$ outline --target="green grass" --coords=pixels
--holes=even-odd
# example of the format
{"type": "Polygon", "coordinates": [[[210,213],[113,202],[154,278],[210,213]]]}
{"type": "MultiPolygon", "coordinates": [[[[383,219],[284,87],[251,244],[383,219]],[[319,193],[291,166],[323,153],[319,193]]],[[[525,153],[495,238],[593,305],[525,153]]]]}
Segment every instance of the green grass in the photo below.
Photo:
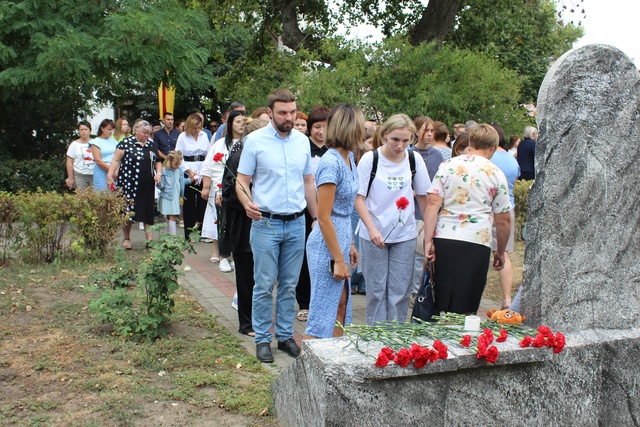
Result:
{"type": "MultiPolygon", "coordinates": [[[[272,425],[270,387],[275,375],[262,367],[255,357],[247,354],[240,341],[208,314],[182,289],[175,295],[176,305],[169,323],[169,337],[149,343],[132,342],[113,336],[108,326],[101,326],[86,307],[95,289],[95,276],[86,275],[87,270],[107,271],[111,265],[101,261],[94,261],[90,264],[31,266],[17,264],[4,268],[0,284],[0,335],[2,346],[0,367],[15,373],[5,381],[11,387],[31,390],[33,396],[60,396],[41,401],[32,397],[0,395],[0,425],[135,425],[137,418],[159,414],[145,414],[144,406],[157,401],[181,401],[190,405],[182,424],[201,423],[213,416],[211,412],[224,410],[246,416],[246,425],[272,425]],[[26,313],[24,306],[33,304],[34,310],[26,313]],[[70,394],[75,395],[71,401],[65,397],[70,394]]],[[[149,405],[147,411],[176,411],[169,405],[149,405]]]]}

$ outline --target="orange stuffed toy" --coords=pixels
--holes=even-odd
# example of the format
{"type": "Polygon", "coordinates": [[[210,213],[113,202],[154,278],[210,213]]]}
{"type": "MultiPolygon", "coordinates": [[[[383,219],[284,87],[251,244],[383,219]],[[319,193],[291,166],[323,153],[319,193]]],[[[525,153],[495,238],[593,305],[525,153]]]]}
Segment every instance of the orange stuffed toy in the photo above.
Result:
{"type": "Polygon", "coordinates": [[[517,325],[521,324],[526,320],[526,316],[520,314],[514,311],[510,310],[499,310],[494,309],[486,311],[487,316],[489,320],[495,321],[499,324],[513,324],[517,325]]]}

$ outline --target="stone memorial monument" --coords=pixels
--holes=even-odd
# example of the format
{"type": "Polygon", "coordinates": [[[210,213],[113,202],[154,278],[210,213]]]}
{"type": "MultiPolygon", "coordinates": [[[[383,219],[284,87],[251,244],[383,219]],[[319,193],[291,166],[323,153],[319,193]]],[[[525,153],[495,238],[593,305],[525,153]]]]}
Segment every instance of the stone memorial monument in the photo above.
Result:
{"type": "MultiPolygon", "coordinates": [[[[529,326],[546,325],[566,333],[565,351],[555,355],[543,349],[520,348],[515,340],[506,344],[494,366],[477,359],[471,350],[450,346],[450,357],[420,369],[392,367],[375,368],[374,359],[355,351],[345,338],[304,342],[303,355],[277,378],[272,387],[274,407],[280,425],[325,426],[448,426],[452,425],[557,426],[640,425],[640,233],[640,209],[636,208],[640,187],[635,182],[640,176],[640,77],[633,63],[620,50],[604,45],[591,45],[566,53],[549,70],[538,97],[539,138],[536,149],[536,181],[530,194],[522,304],[529,326]]],[[[376,355],[383,343],[368,343],[370,354],[376,355]]]]}

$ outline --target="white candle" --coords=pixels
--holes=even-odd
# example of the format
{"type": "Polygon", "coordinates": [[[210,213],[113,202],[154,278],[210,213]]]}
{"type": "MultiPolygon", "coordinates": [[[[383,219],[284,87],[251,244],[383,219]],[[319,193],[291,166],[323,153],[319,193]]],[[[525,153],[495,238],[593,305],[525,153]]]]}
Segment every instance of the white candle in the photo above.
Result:
{"type": "Polygon", "coordinates": [[[466,316],[465,319],[464,330],[469,331],[479,331],[480,329],[480,317],[476,316],[466,316]]]}

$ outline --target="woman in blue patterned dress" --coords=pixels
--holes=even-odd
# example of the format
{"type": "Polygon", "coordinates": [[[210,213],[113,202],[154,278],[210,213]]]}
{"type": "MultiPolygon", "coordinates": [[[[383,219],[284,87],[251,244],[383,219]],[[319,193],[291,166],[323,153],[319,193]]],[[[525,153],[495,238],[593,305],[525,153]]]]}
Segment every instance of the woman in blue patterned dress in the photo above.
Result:
{"type": "Polygon", "coordinates": [[[336,320],[343,324],[351,324],[350,271],[358,264],[359,256],[352,241],[351,216],[358,187],[358,176],[352,151],[364,140],[364,116],[358,108],[347,104],[341,104],[333,109],[328,116],[324,142],[329,149],[319,162],[315,176],[318,198],[318,224],[311,232],[307,244],[307,256],[311,281],[311,295],[307,327],[305,333],[305,338],[326,338],[342,335],[342,329],[335,327],[336,320]]]}

